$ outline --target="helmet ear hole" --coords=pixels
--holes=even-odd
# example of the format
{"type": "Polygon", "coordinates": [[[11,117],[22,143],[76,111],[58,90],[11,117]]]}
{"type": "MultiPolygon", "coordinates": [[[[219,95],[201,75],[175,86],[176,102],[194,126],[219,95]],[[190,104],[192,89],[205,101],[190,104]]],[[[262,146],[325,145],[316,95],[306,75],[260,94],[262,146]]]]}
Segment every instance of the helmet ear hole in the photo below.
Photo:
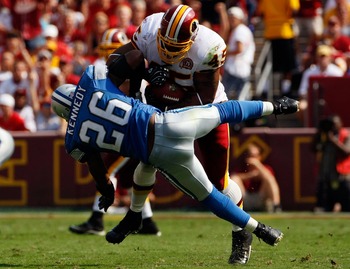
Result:
{"type": "MultiPolygon", "coordinates": [[[[199,24],[198,20],[194,20],[192,24],[192,28],[191,26],[192,30],[192,33],[196,33],[198,28],[199,24]]],[[[192,37],[194,41],[195,35],[192,36],[192,37]]]]}
{"type": "Polygon", "coordinates": [[[60,86],[52,93],[51,100],[51,105],[53,110],[57,115],[66,120],[68,120],[71,108],[73,97],[77,86],[73,84],[64,84],[60,86]]]}

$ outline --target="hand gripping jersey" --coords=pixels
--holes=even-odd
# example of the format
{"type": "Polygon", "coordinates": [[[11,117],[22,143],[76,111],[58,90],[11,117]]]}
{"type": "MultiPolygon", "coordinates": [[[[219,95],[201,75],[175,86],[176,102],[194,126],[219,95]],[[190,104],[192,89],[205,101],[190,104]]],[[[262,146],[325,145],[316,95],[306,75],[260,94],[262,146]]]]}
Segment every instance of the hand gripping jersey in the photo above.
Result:
{"type": "Polygon", "coordinates": [[[98,152],[118,152],[122,155],[128,157],[132,157],[148,164],[147,134],[148,123],[152,115],[160,110],[144,104],[137,100],[129,98],[114,85],[106,75],[106,66],[98,68],[91,65],[85,71],[80,80],[74,95],[67,128],[65,142],[67,152],[76,160],[83,162],[85,153],[98,152]]]}
{"type": "MultiPolygon", "coordinates": [[[[214,70],[220,67],[224,64],[226,55],[226,45],[223,39],[217,33],[206,27],[199,25],[199,29],[193,44],[184,59],[177,63],[167,66],[171,75],[179,85],[186,87],[193,87],[193,73],[208,70],[214,70]]],[[[134,34],[131,41],[135,47],[139,49],[150,64],[155,63],[159,65],[164,65],[158,53],[157,44],[157,34],[164,13],[156,13],[145,18],[142,23],[134,34]]],[[[219,83],[214,102],[215,103],[227,100],[223,85],[219,83]]]]}

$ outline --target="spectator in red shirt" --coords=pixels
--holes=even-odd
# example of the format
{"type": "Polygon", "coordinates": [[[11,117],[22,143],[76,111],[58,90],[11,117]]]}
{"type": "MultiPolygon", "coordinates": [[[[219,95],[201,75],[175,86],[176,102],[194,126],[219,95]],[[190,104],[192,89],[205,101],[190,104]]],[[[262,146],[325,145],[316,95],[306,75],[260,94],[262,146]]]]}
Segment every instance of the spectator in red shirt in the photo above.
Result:
{"type": "Polygon", "coordinates": [[[147,12],[146,16],[148,16],[154,13],[165,12],[170,8],[170,5],[164,0],[146,0],[147,12]]]}
{"type": "Polygon", "coordinates": [[[115,13],[116,7],[119,3],[115,1],[111,0],[101,0],[97,1],[94,1],[88,5],[88,12],[85,25],[85,29],[87,33],[91,31],[92,26],[95,19],[96,13],[100,12],[104,12],[108,17],[109,24],[108,28],[115,27],[116,23],[117,25],[117,20],[118,20],[115,13]]]}
{"type": "Polygon", "coordinates": [[[13,96],[9,94],[0,94],[0,127],[1,127],[6,130],[11,131],[28,131],[28,130],[25,126],[24,118],[23,120],[18,113],[14,111],[15,101],[13,96]]]}
{"type": "Polygon", "coordinates": [[[62,24],[62,28],[59,28],[58,40],[61,41],[71,47],[73,47],[73,45],[74,41],[79,40],[86,41],[86,38],[85,29],[80,29],[76,19],[76,12],[73,10],[68,9],[64,14],[63,22],[62,24]]]}
{"type": "Polygon", "coordinates": [[[333,62],[341,68],[345,72],[349,66],[349,62],[348,55],[350,51],[350,38],[342,33],[341,23],[337,16],[333,16],[329,18],[329,19],[324,31],[323,35],[313,39],[312,40],[304,57],[305,66],[312,64],[316,62],[316,50],[319,44],[325,44],[333,48],[332,54],[333,62]]]}
{"type": "Polygon", "coordinates": [[[32,132],[36,132],[37,130],[36,124],[35,121],[35,112],[32,105],[29,104],[27,94],[25,89],[17,89],[14,94],[13,96],[15,101],[15,104],[14,109],[20,116],[24,120],[26,129],[27,129],[32,132]]]}
{"type": "Polygon", "coordinates": [[[147,8],[145,0],[134,0],[131,2],[132,14],[132,24],[135,25],[139,26],[145,18],[146,16],[146,12],[147,8]]]}
{"type": "Polygon", "coordinates": [[[100,41],[101,40],[102,40],[103,33],[108,29],[109,29],[109,22],[107,14],[101,11],[96,13],[95,14],[94,18],[91,22],[91,25],[92,24],[90,29],[87,33],[87,51],[89,55],[93,56],[98,57],[98,45],[100,41]]]}
{"type": "Polygon", "coordinates": [[[41,17],[44,9],[49,0],[14,0],[10,2],[11,4],[10,8],[12,17],[12,23],[15,30],[19,31],[22,35],[27,47],[29,51],[32,51],[43,45],[45,41],[41,34],[42,30],[40,22],[41,17]]]}
{"type": "MultiPolygon", "coordinates": [[[[46,44],[45,48],[51,52],[52,54],[52,59],[51,63],[52,67],[58,67],[59,65],[59,61],[60,57],[65,56],[73,57],[73,48],[69,46],[64,42],[62,40],[58,40],[58,33],[59,33],[58,29],[55,25],[51,24],[48,25],[46,25],[44,29],[43,34],[46,40],[46,44]]],[[[79,40],[74,42],[73,41],[73,45],[76,42],[84,42],[79,40]]]]}
{"type": "Polygon", "coordinates": [[[296,36],[306,37],[321,36],[323,32],[322,4],[322,0],[300,0],[300,8],[295,18],[295,22],[296,22],[295,26],[296,36]]]}
{"type": "Polygon", "coordinates": [[[231,177],[241,187],[245,210],[250,211],[261,211],[276,212],[281,211],[280,198],[280,190],[276,179],[272,167],[264,163],[263,162],[264,155],[261,147],[260,147],[255,143],[250,143],[246,152],[244,169],[240,172],[235,174],[231,177]]]}
{"type": "Polygon", "coordinates": [[[5,45],[4,50],[11,51],[14,55],[16,60],[24,60],[24,58],[22,52],[24,48],[25,50],[25,45],[24,41],[21,36],[21,33],[17,31],[11,31],[6,33],[5,45]]]}
{"type": "Polygon", "coordinates": [[[117,28],[122,29],[125,33],[128,38],[131,39],[134,33],[137,29],[137,25],[134,25],[132,22],[132,10],[130,6],[129,5],[121,4],[123,5],[118,5],[116,9],[116,15],[118,18],[117,28]]]}
{"type": "Polygon", "coordinates": [[[9,9],[10,5],[9,0],[0,0],[0,51],[2,51],[5,44],[6,34],[13,28],[12,23],[12,16],[9,9]]]}

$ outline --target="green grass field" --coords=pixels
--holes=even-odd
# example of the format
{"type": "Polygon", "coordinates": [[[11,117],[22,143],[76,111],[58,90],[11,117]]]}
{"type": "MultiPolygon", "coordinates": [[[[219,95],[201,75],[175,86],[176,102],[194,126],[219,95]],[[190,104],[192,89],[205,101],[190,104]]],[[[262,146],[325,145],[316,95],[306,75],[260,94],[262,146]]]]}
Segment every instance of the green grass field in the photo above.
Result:
{"type": "MultiPolygon", "coordinates": [[[[231,247],[231,225],[209,213],[187,212],[156,212],[154,217],[162,233],[161,237],[138,235],[130,235],[121,245],[114,245],[107,243],[103,237],[91,235],[79,235],[71,234],[68,230],[68,226],[72,224],[78,224],[86,220],[90,213],[86,212],[41,211],[22,211],[13,212],[3,209],[0,213],[0,268],[115,268],[119,269],[142,268],[232,268],[227,263],[231,247]]],[[[281,229],[285,235],[281,243],[276,247],[272,247],[254,237],[252,255],[248,265],[234,267],[283,269],[296,268],[350,268],[350,214],[342,214],[282,213],[277,215],[259,214],[251,214],[257,219],[265,223],[281,229]]],[[[106,230],[110,229],[121,220],[121,215],[107,215],[105,219],[106,230]]]]}

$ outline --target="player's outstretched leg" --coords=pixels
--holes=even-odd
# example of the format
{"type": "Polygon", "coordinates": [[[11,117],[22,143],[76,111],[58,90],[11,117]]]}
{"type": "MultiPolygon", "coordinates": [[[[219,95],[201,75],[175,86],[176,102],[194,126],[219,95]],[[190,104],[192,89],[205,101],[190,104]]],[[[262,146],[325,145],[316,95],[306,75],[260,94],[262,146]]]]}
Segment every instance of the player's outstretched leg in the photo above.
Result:
{"type": "Polygon", "coordinates": [[[129,234],[136,233],[141,229],[142,225],[142,213],[140,212],[135,212],[131,210],[129,210],[126,215],[121,221],[119,224],[106,234],[106,239],[109,243],[118,244],[122,242],[129,234]]]}
{"type": "Polygon", "coordinates": [[[253,233],[259,238],[263,240],[266,243],[272,246],[276,246],[282,239],[283,237],[283,233],[279,230],[263,224],[259,222],[257,227],[254,231],[253,233]]]}
{"type": "Polygon", "coordinates": [[[253,238],[251,233],[243,229],[242,230],[234,232],[233,230],[232,235],[232,251],[228,261],[229,264],[247,264],[249,260],[251,252],[251,246],[253,238]]]}

